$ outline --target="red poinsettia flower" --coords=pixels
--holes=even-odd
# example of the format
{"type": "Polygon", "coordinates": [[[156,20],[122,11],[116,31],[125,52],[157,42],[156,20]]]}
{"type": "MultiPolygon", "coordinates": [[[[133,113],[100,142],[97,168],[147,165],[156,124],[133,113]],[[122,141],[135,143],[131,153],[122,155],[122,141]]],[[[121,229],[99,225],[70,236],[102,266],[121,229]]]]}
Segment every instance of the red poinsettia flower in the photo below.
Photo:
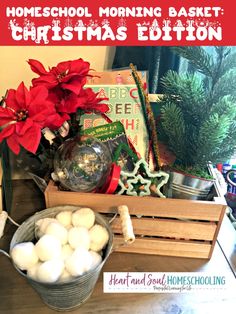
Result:
{"type": "Polygon", "coordinates": [[[76,60],[70,61],[66,61],[58,63],[56,67],[49,68],[49,71],[46,70],[42,64],[38,60],[30,59],[28,62],[33,72],[38,73],[39,77],[32,80],[33,87],[39,85],[47,87],[49,89],[59,86],[63,89],[71,91],[77,95],[80,93],[81,89],[86,83],[86,76],[92,76],[88,74],[90,70],[90,64],[82,59],[81,58],[76,60]]]}
{"type": "Polygon", "coordinates": [[[61,115],[65,114],[76,113],[77,109],[81,109],[85,112],[90,112],[103,113],[108,111],[109,109],[108,105],[100,102],[109,99],[107,98],[102,98],[98,97],[99,93],[95,93],[91,88],[82,89],[79,96],[73,93],[56,88],[49,91],[49,100],[55,104],[57,112],[61,114],[61,115]]]}
{"type": "Polygon", "coordinates": [[[0,127],[2,127],[2,131],[0,133],[0,142],[4,139],[6,139],[8,145],[12,151],[17,155],[20,151],[20,146],[23,146],[27,150],[33,153],[35,153],[38,147],[41,137],[41,129],[49,125],[51,119],[57,120],[58,116],[56,112],[54,104],[47,100],[48,96],[48,90],[42,86],[33,87],[29,92],[22,82],[16,90],[10,89],[6,98],[4,107],[0,107],[0,127]]]}
{"type": "Polygon", "coordinates": [[[70,116],[68,114],[77,112],[76,111],[76,107],[77,101],[78,96],[74,93],[71,92],[67,90],[63,90],[57,87],[50,90],[49,91],[49,95],[48,99],[55,104],[55,107],[57,111],[60,115],[64,116],[66,114],[70,119],[70,116]]]}
{"type": "Polygon", "coordinates": [[[100,92],[96,93],[90,88],[85,88],[87,89],[83,89],[77,99],[76,109],[81,108],[84,112],[88,113],[92,112],[99,113],[104,113],[108,111],[109,109],[108,105],[104,103],[99,103],[102,101],[106,101],[110,99],[103,97],[104,98],[98,97],[100,92]]]}

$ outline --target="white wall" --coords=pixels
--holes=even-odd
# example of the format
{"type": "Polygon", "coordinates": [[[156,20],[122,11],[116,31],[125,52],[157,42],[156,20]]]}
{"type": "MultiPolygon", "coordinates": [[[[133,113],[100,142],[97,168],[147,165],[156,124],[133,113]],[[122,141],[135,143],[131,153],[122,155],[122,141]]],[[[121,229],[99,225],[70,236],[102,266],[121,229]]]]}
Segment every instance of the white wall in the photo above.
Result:
{"type": "Polygon", "coordinates": [[[52,47],[48,46],[28,46],[21,47],[13,46],[7,46],[3,47],[0,47],[0,96],[4,96],[7,89],[12,88],[17,88],[21,81],[24,81],[25,85],[29,86],[32,78],[38,76],[32,72],[26,61],[29,59],[36,59],[42,62],[47,67],[56,65],[58,62],[63,61],[76,59],[81,57],[82,58],[90,63],[92,68],[98,71],[111,68],[112,63],[115,50],[115,47],[81,46],[83,47],[75,46],[56,46],[52,47]]]}

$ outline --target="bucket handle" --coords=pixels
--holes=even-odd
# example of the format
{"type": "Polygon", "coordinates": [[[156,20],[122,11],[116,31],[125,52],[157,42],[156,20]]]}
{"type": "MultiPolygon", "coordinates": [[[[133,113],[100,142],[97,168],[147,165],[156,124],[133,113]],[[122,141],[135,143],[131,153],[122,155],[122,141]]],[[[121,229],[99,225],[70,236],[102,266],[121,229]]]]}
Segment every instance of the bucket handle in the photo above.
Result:
{"type": "MultiPolygon", "coordinates": [[[[122,206],[118,206],[118,212],[120,216],[121,221],[121,225],[123,236],[124,241],[120,244],[117,244],[113,249],[114,252],[116,249],[125,245],[129,245],[133,243],[135,240],[135,236],[133,231],[133,227],[131,219],[128,208],[126,205],[120,205],[122,206]]],[[[117,212],[114,217],[109,221],[110,225],[111,225],[117,216],[117,212]]]]}
{"type": "Polygon", "coordinates": [[[2,254],[6,256],[11,260],[11,258],[9,254],[5,251],[1,249],[0,250],[0,254],[2,254]]]}
{"type": "MultiPolygon", "coordinates": [[[[3,235],[5,224],[7,219],[14,225],[18,227],[21,226],[16,222],[9,216],[7,212],[3,211],[2,213],[4,216],[2,221],[3,225],[2,226],[2,235],[3,235]]],[[[4,250],[0,249],[0,254],[2,254],[6,256],[10,259],[11,259],[10,255],[5,251],[4,250]]]]}

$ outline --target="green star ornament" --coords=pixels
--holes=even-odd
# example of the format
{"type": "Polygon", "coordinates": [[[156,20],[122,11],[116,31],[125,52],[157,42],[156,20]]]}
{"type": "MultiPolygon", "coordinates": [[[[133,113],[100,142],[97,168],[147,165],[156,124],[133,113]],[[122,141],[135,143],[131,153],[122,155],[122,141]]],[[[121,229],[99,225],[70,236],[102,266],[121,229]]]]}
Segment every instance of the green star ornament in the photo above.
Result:
{"type": "Polygon", "coordinates": [[[127,181],[128,187],[126,193],[127,195],[140,196],[146,196],[150,195],[151,191],[150,190],[151,181],[148,179],[144,179],[141,175],[137,175],[136,177],[127,181]]]}
{"type": "Polygon", "coordinates": [[[151,194],[150,187],[152,187],[152,191],[160,197],[165,199],[165,195],[159,190],[168,182],[169,174],[163,171],[157,171],[151,172],[147,163],[144,159],[139,159],[135,164],[134,170],[130,172],[128,171],[121,171],[119,183],[120,190],[118,194],[126,193],[128,195],[138,195],[142,196],[151,194]],[[140,182],[143,190],[138,194],[135,188],[140,182]],[[149,190],[148,192],[147,187],[149,190]]]}

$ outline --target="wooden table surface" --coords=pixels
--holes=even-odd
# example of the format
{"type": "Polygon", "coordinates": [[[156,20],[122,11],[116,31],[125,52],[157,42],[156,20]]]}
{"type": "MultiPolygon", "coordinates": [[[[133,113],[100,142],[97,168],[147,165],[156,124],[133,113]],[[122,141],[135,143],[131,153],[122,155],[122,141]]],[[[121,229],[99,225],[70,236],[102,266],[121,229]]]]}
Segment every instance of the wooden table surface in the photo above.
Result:
{"type": "MultiPolygon", "coordinates": [[[[235,232],[228,220],[225,218],[211,259],[207,260],[186,258],[168,257],[137,254],[113,253],[110,256],[103,269],[92,295],[86,303],[81,307],[71,312],[76,314],[91,313],[109,313],[147,314],[151,313],[160,314],[208,314],[217,313],[232,314],[236,312],[236,295],[235,284],[236,262],[236,239],[235,232]],[[232,280],[232,288],[225,291],[219,290],[206,292],[174,293],[167,293],[133,294],[135,293],[111,294],[103,293],[103,286],[102,273],[111,271],[119,272],[204,272],[207,274],[225,275],[228,279],[232,280]]],[[[38,295],[23,277],[18,274],[7,257],[0,255],[0,314],[51,314],[56,312],[44,305],[38,295]]],[[[16,221],[21,222],[31,214],[33,209],[44,209],[43,195],[39,192],[33,183],[29,181],[18,181],[15,186],[13,198],[14,210],[12,210],[11,215],[16,221]]],[[[9,223],[7,223],[4,236],[0,241],[0,248],[8,250],[10,240],[16,228],[9,223]]]]}

